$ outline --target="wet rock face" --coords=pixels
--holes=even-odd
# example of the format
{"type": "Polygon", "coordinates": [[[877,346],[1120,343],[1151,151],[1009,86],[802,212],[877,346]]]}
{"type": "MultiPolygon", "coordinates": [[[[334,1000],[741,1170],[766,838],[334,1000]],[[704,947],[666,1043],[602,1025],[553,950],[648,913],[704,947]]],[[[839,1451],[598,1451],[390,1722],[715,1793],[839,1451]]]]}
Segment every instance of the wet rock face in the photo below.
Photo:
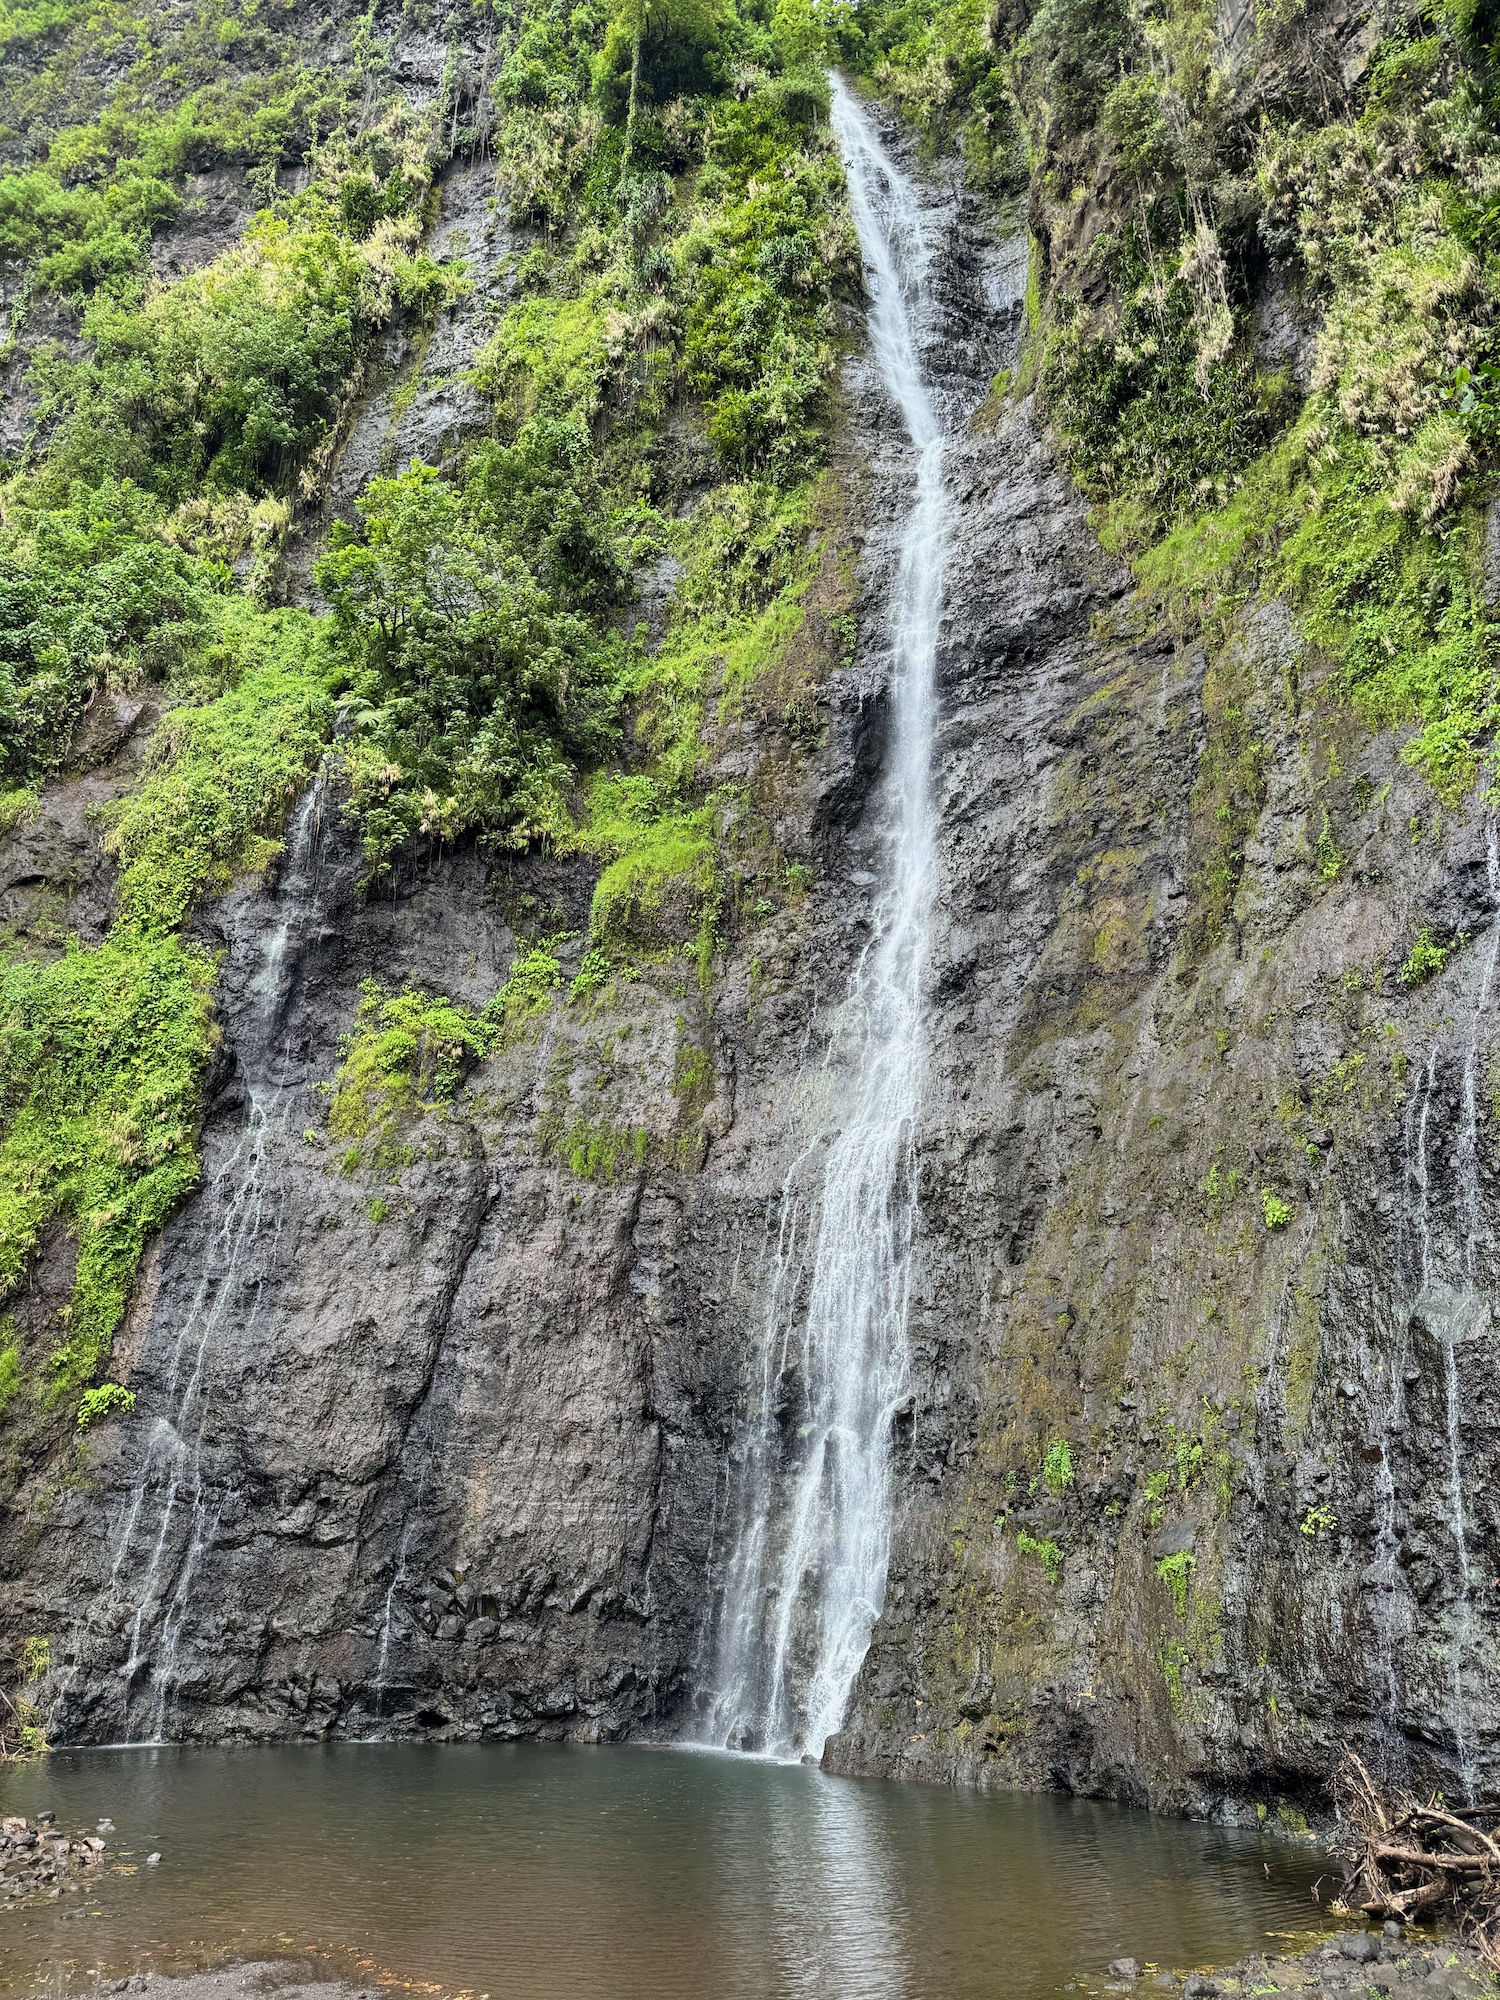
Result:
{"type": "MultiPolygon", "coordinates": [[[[1439,810],[1386,739],[1363,738],[1318,688],[1283,607],[1253,609],[1212,662],[1144,621],[1022,402],[980,402],[1016,330],[1005,254],[948,183],[934,183],[942,257],[931,365],[955,427],[948,472],[960,506],[941,659],[940,840],[909,1406],[898,1413],[891,1584],[833,1767],[1083,1788],[1195,1809],[1239,1810],[1310,1783],[1352,1739],[1387,1768],[1452,1789],[1493,1764],[1497,1418],[1492,1407],[1494,914],[1499,893],[1482,809],[1439,810]],[[1463,945],[1412,966],[1420,933],[1463,945]]],[[[832,1005],[869,933],[872,792],[886,747],[879,615],[900,491],[894,420],[856,362],[840,462],[864,586],[856,661],[821,684],[819,742],[752,709],[720,750],[786,854],[807,856],[816,879],[803,907],[748,921],[709,994],[651,968],[601,1008],[561,1007],[475,1070],[446,1114],[424,1121],[395,1180],[341,1172],[322,1097],[367,978],[484,1004],[507,976],[521,931],[585,929],[589,877],[555,861],[495,871],[472,852],[424,858],[368,902],[333,787],[308,794],[275,881],[239,890],[204,920],[223,957],[224,1053],[205,1110],[203,1186],[153,1252],[116,1357],[137,1410],[89,1437],[83,1481],[35,1467],[0,1530],[7,1635],[52,1634],[51,1733],[59,1738],[670,1733],[691,1716],[722,1569],[726,1498],[755,1368],[782,1183],[802,1148],[832,1005]]],[[[410,397],[375,384],[328,492],[335,513],[385,461],[397,403],[424,453],[461,428],[462,307],[410,397]]],[[[104,899],[60,830],[40,862],[6,847],[8,896],[34,876],[104,899]]],[[[455,217],[488,215],[479,178],[452,189],[455,217]]],[[[286,572],[293,595],[310,575],[311,531],[286,572]]]]}

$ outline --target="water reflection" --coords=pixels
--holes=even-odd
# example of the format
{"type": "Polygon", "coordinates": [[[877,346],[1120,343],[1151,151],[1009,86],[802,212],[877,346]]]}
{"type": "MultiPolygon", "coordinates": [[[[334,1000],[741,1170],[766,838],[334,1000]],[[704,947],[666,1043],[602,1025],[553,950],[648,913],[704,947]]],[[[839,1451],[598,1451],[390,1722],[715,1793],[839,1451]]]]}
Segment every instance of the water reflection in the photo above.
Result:
{"type": "Polygon", "coordinates": [[[159,1848],[160,1868],[105,1876],[94,1893],[0,1915],[0,2000],[17,1994],[227,1954],[323,1953],[369,1980],[384,1975],[513,2000],[1042,2000],[1123,1950],[1178,1966],[1234,1957],[1312,1916],[1309,1858],[1241,1835],[1064,1799],[973,1795],[926,1787],[827,1779],[814,1770],[722,1756],[616,1748],[403,1745],[58,1753],[46,1767],[0,1771],[0,1809],[54,1809],[65,1826],[115,1819],[110,1865],[131,1867],[159,1848]]]}

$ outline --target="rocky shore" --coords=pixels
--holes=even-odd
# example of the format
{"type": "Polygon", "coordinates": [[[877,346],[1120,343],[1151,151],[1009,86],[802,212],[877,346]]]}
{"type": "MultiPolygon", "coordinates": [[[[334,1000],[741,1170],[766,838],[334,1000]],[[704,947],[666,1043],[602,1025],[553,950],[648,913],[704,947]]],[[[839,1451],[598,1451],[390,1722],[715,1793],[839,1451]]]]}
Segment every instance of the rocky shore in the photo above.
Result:
{"type": "Polygon", "coordinates": [[[1178,1995],[1184,2000],[1199,2000],[1199,1996],[1297,1995],[1302,2000],[1366,2000],[1366,1995],[1387,2000],[1471,2000],[1471,1996],[1494,1993],[1498,1985],[1477,1954],[1454,1937],[1408,1933],[1389,1923],[1381,1934],[1371,1930],[1348,1930],[1299,1953],[1283,1956],[1257,1954],[1222,1970],[1183,1972],[1122,1958],[1111,1963],[1103,1986],[1081,1983],[1079,1990],[1137,1996],[1178,1995]]]}
{"type": "Polygon", "coordinates": [[[95,1832],[70,1834],[56,1829],[54,1814],[41,1812],[33,1823],[20,1815],[0,1818],[0,1909],[80,1890],[85,1876],[100,1863],[107,1846],[102,1834],[113,1829],[109,1821],[101,1821],[95,1832]]]}
{"type": "MultiPolygon", "coordinates": [[[[375,2000],[374,1990],[322,1975],[307,1961],[243,1961],[192,1973],[167,1976],[148,1974],[99,1982],[93,1992],[112,1994],[151,1992],[161,2000],[263,2000],[263,1996],[275,1996],[275,2000],[375,2000]]],[[[36,1995],[32,2000],[55,2000],[55,1995],[36,1995]]]]}

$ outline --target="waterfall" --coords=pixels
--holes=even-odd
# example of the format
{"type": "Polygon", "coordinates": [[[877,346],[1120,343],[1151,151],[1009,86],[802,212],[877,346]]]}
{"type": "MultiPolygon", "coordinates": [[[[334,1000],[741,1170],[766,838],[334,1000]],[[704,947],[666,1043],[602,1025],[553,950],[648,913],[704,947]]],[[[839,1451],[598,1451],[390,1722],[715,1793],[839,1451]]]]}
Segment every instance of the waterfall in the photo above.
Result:
{"type": "MultiPolygon", "coordinates": [[[[131,1615],[127,1657],[120,1670],[125,1686],[124,1741],[159,1741],[165,1737],[169,1706],[180,1676],[179,1645],[201,1564],[213,1541],[227,1493],[213,1496],[208,1456],[221,1345],[230,1331],[241,1337],[260,1307],[268,1247],[280,1233],[284,1195],[275,1188],[274,1153],[291,1117],[294,1089],[288,1072],[283,1023],[296,956],[288,963],[288,949],[316,913],[322,828],[328,783],[325,767],[304,793],[290,820],[273,924],[261,937],[236,1038],[248,1097],[246,1120],[230,1150],[199,1196],[218,1217],[208,1238],[192,1296],[171,1338],[162,1407],[150,1426],[115,1545],[106,1603],[131,1615]]],[[[66,1704],[77,1666],[57,1705],[66,1704]]]]}
{"type": "Polygon", "coordinates": [[[871,935],[834,1022],[826,1061],[837,1105],[832,1130],[817,1134],[784,1185],[762,1337],[759,1394],[738,1483],[736,1526],[717,1624],[717,1662],[702,1739],[729,1747],[816,1759],[839,1726],[883,1604],[889,1555],[891,1429],[906,1387],[908,1294],[916,1214],[914,1134],[923,1074],[922,998],[933,875],[934,819],[930,787],[935,667],[947,534],[943,432],[920,360],[915,320],[926,299],[931,254],[915,189],[886,152],[864,108],[835,76],[831,112],[868,279],[873,360],[909,439],[911,480],[887,614],[894,729],[880,799],[882,856],[871,935]],[[819,1145],[828,1148],[820,1186],[811,1199],[798,1182],[819,1145]]]}
{"type": "MultiPolygon", "coordinates": [[[[1442,1122],[1433,1115],[1439,1080],[1440,1049],[1435,1041],[1407,1107],[1403,1128],[1404,1184],[1395,1263],[1408,1300],[1408,1317],[1422,1320],[1436,1341],[1442,1364],[1443,1442],[1438,1476],[1452,1551],[1453,1603],[1446,1664],[1448,1723],[1464,1795],[1472,1797],[1475,1758],[1467,1727],[1468,1663],[1477,1646],[1468,1511],[1464,1492],[1460,1347],[1481,1331],[1488,1309],[1476,1258],[1484,1214],[1479,1139],[1479,1080],[1482,1029],[1491,1009],[1500,954],[1500,845],[1493,822],[1487,829],[1486,864],[1491,913],[1490,930],[1461,1053],[1458,1138],[1451,1155],[1452,1199],[1446,1202],[1438,1173],[1443,1160],[1435,1148],[1442,1122]]],[[[1392,1608],[1400,1537],[1396,1531],[1397,1495],[1388,1439],[1382,1442],[1382,1468],[1378,1490],[1377,1581],[1385,1602],[1379,1615],[1381,1648],[1392,1713],[1397,1689],[1392,1608]]],[[[1393,1363],[1388,1434],[1403,1421],[1402,1365],[1405,1341],[1393,1363]]]]}

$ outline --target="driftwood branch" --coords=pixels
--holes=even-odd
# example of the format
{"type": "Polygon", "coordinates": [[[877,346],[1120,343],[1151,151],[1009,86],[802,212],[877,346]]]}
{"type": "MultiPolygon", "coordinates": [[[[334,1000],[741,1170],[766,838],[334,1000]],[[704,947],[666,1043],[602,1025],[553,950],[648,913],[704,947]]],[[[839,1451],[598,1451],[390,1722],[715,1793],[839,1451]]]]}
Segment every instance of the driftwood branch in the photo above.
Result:
{"type": "Polygon", "coordinates": [[[1382,1793],[1357,1755],[1350,1753],[1332,1781],[1339,1814],[1349,1830],[1346,1852],[1348,1871],[1340,1900],[1343,1908],[1401,1921],[1448,1911],[1493,1970],[1500,1966],[1500,1802],[1449,1809],[1435,1797],[1424,1802],[1409,1794],[1382,1793]]]}

